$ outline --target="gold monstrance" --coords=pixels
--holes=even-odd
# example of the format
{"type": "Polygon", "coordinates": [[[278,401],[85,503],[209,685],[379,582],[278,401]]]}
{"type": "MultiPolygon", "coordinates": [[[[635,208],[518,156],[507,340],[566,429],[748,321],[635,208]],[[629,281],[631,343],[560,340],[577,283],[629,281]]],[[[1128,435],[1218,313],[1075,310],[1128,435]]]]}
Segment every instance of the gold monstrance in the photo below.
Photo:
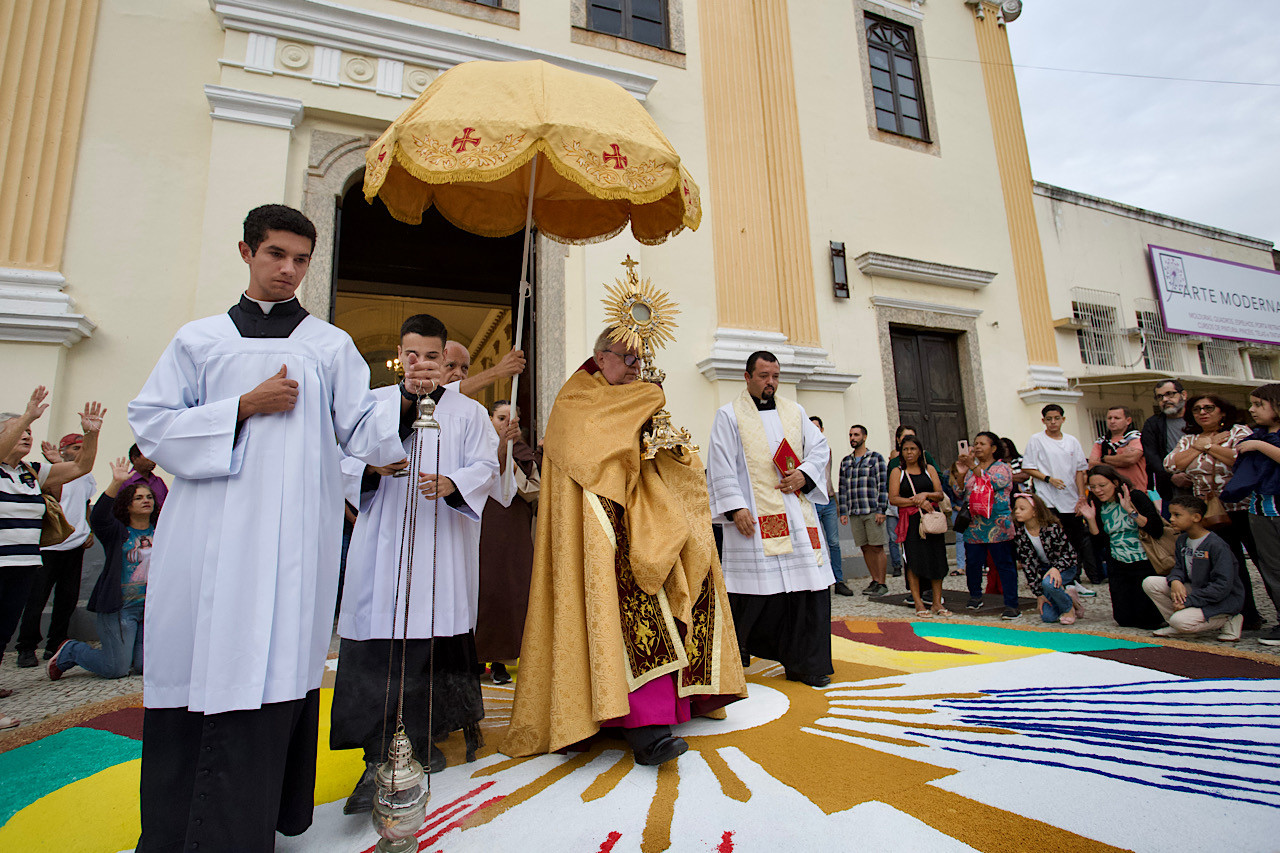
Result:
{"type": "MultiPolygon", "coordinates": [[[[657,384],[664,381],[665,373],[654,366],[655,349],[674,339],[672,331],[676,325],[672,317],[679,312],[666,293],[653,287],[649,279],[639,280],[634,270],[638,263],[628,256],[621,264],[627,268],[625,280],[615,280],[617,287],[605,286],[609,296],[603,300],[606,308],[606,321],[616,328],[610,338],[640,353],[642,362],[639,380],[657,384]]],[[[697,453],[699,449],[692,441],[690,433],[682,428],[678,430],[672,426],[669,413],[663,408],[653,415],[651,429],[643,435],[643,459],[653,459],[659,450],[667,449],[677,454],[684,452],[697,453]]]]}

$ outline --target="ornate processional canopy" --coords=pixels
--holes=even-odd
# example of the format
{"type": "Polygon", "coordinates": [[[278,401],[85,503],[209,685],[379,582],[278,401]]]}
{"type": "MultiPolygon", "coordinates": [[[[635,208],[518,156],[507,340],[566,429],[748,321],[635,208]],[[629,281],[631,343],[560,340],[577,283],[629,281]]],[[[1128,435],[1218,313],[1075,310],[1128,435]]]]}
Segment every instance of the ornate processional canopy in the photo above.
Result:
{"type": "MultiPolygon", "coordinates": [[[[611,338],[640,353],[642,364],[639,380],[658,384],[664,381],[665,373],[654,366],[655,349],[673,340],[674,317],[679,311],[666,292],[656,289],[648,278],[641,281],[635,273],[636,262],[628,255],[621,264],[627,268],[625,280],[615,280],[616,286],[604,285],[608,295],[603,301],[606,308],[606,322],[615,327],[611,338]]],[[[699,449],[686,429],[676,429],[671,425],[670,414],[663,408],[653,415],[651,429],[643,435],[643,459],[653,459],[659,450],[667,449],[677,454],[684,452],[697,453],[699,449]]]]}

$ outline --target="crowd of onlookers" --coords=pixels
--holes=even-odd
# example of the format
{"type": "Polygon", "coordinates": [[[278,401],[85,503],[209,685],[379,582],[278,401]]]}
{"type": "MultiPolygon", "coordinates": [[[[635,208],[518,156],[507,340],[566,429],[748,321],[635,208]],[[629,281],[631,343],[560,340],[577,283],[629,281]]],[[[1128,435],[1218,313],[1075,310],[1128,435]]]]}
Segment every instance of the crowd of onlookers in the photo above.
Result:
{"type": "MultiPolygon", "coordinates": [[[[1216,631],[1219,640],[1232,641],[1262,628],[1245,557],[1251,558],[1272,600],[1280,605],[1280,384],[1262,385],[1250,394],[1251,430],[1234,404],[1215,394],[1188,394],[1178,380],[1167,380],[1154,387],[1158,411],[1138,427],[1128,406],[1115,406],[1106,412],[1106,431],[1087,450],[1064,429],[1063,407],[1051,403],[1041,410],[1044,429],[1028,438],[1021,453],[1013,440],[985,430],[959,445],[955,462],[945,472],[909,424],[898,426],[888,458],[867,447],[868,429],[857,423],[848,430],[851,452],[828,472],[832,501],[818,507],[836,581],[835,594],[854,595],[843,575],[837,524],[847,526],[871,573],[865,596],[889,594],[888,577],[902,577],[920,618],[951,616],[942,588],[948,573],[965,577],[970,611],[985,609],[988,594],[1001,596],[1004,619],[1019,619],[1018,576],[1023,576],[1043,621],[1071,624],[1083,615],[1094,584],[1107,583],[1114,622],[1170,637],[1216,631]],[[949,529],[955,532],[954,570],[946,539],[949,529]]],[[[35,668],[42,639],[47,673],[54,680],[76,665],[108,679],[142,671],[144,602],[151,541],[168,488],[136,445],[110,465],[113,479],[99,497],[92,473],[103,409],[89,403],[81,417],[83,431],[42,446],[45,462],[26,462],[32,448],[31,425],[48,407],[40,387],[22,414],[0,413],[0,650],[16,635],[17,666],[35,668]],[[98,542],[105,561],[87,605],[94,614],[100,648],[67,637],[79,594],[85,552],[98,542]],[[42,619],[51,594],[54,602],[47,629],[42,619]]],[[[518,515],[492,501],[482,524],[482,597],[496,609],[487,624],[507,627],[477,640],[497,682],[509,680],[503,665],[517,658],[531,551],[530,523],[537,490],[537,453],[522,442],[506,401],[499,401],[490,412],[503,447],[515,440],[521,485],[518,515]]],[[[1259,635],[1261,643],[1280,646],[1280,625],[1259,635]]],[[[3,715],[0,729],[19,724],[3,715]]]]}
{"type": "MultiPolygon", "coordinates": [[[[1044,429],[1028,438],[1021,454],[1013,440],[985,430],[958,445],[956,462],[944,472],[909,425],[898,426],[889,459],[866,447],[866,428],[856,424],[850,430],[851,453],[838,465],[837,514],[865,555],[871,580],[863,595],[886,595],[887,563],[895,577],[904,573],[918,617],[949,616],[941,585],[948,572],[966,577],[969,610],[983,610],[988,592],[1003,596],[1003,619],[1019,619],[1018,576],[1023,575],[1043,621],[1070,624],[1085,614],[1083,599],[1095,595],[1092,584],[1107,583],[1114,622],[1171,637],[1216,631],[1219,641],[1238,641],[1243,632],[1263,629],[1245,556],[1253,562],[1273,603],[1280,602],[1280,383],[1261,386],[1250,394],[1251,429],[1236,406],[1216,393],[1188,394],[1180,381],[1169,379],[1154,386],[1155,413],[1138,427],[1128,406],[1114,406],[1106,412],[1106,432],[1087,449],[1063,429],[1067,416],[1061,406],[1049,403],[1041,411],[1044,429]],[[949,528],[955,530],[955,570],[951,569],[945,540],[949,528]]],[[[1259,643],[1280,645],[1279,624],[1260,634],[1259,643]]],[[[839,574],[834,592],[855,594],[839,574]]]]}
{"type": "MultiPolygon", "coordinates": [[[[134,444],[127,457],[111,462],[112,480],[100,496],[92,473],[104,411],[98,403],[87,404],[81,416],[82,433],[68,433],[56,444],[42,443],[44,462],[26,460],[33,447],[31,426],[47,410],[47,390],[37,387],[23,413],[0,413],[0,654],[16,632],[17,667],[39,667],[37,652],[43,638],[45,670],[53,681],[76,665],[104,678],[120,678],[143,669],[143,617],[149,559],[156,522],[168,489],[154,470],[155,466],[134,444]],[[104,563],[87,604],[94,616],[99,647],[67,638],[79,597],[85,554],[96,542],[102,547],[104,563]],[[45,631],[43,614],[52,594],[54,606],[45,631]]],[[[0,730],[17,726],[20,720],[0,715],[0,730]]],[[[0,699],[14,691],[0,687],[0,699]]]]}

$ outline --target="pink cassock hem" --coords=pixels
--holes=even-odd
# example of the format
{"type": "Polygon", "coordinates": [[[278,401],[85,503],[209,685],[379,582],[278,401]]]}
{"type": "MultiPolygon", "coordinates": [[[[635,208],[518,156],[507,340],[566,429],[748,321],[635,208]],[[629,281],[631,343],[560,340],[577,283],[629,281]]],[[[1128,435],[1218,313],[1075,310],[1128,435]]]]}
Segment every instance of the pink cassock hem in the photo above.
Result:
{"type": "Polygon", "coordinates": [[[688,721],[691,717],[691,699],[678,697],[674,674],[656,678],[628,694],[630,710],[627,715],[602,722],[602,727],[617,727],[632,728],[655,725],[674,725],[688,721]]]}

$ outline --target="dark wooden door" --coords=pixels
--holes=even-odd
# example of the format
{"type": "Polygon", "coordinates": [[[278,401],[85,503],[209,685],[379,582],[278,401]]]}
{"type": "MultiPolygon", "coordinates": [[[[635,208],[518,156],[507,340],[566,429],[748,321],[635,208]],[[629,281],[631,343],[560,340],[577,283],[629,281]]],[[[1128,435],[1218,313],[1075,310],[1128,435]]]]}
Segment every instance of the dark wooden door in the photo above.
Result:
{"type": "Polygon", "coordinates": [[[939,474],[944,476],[957,455],[957,441],[968,437],[959,366],[956,336],[912,329],[894,328],[890,330],[899,412],[899,423],[913,426],[926,448],[944,468],[939,474]]]}

